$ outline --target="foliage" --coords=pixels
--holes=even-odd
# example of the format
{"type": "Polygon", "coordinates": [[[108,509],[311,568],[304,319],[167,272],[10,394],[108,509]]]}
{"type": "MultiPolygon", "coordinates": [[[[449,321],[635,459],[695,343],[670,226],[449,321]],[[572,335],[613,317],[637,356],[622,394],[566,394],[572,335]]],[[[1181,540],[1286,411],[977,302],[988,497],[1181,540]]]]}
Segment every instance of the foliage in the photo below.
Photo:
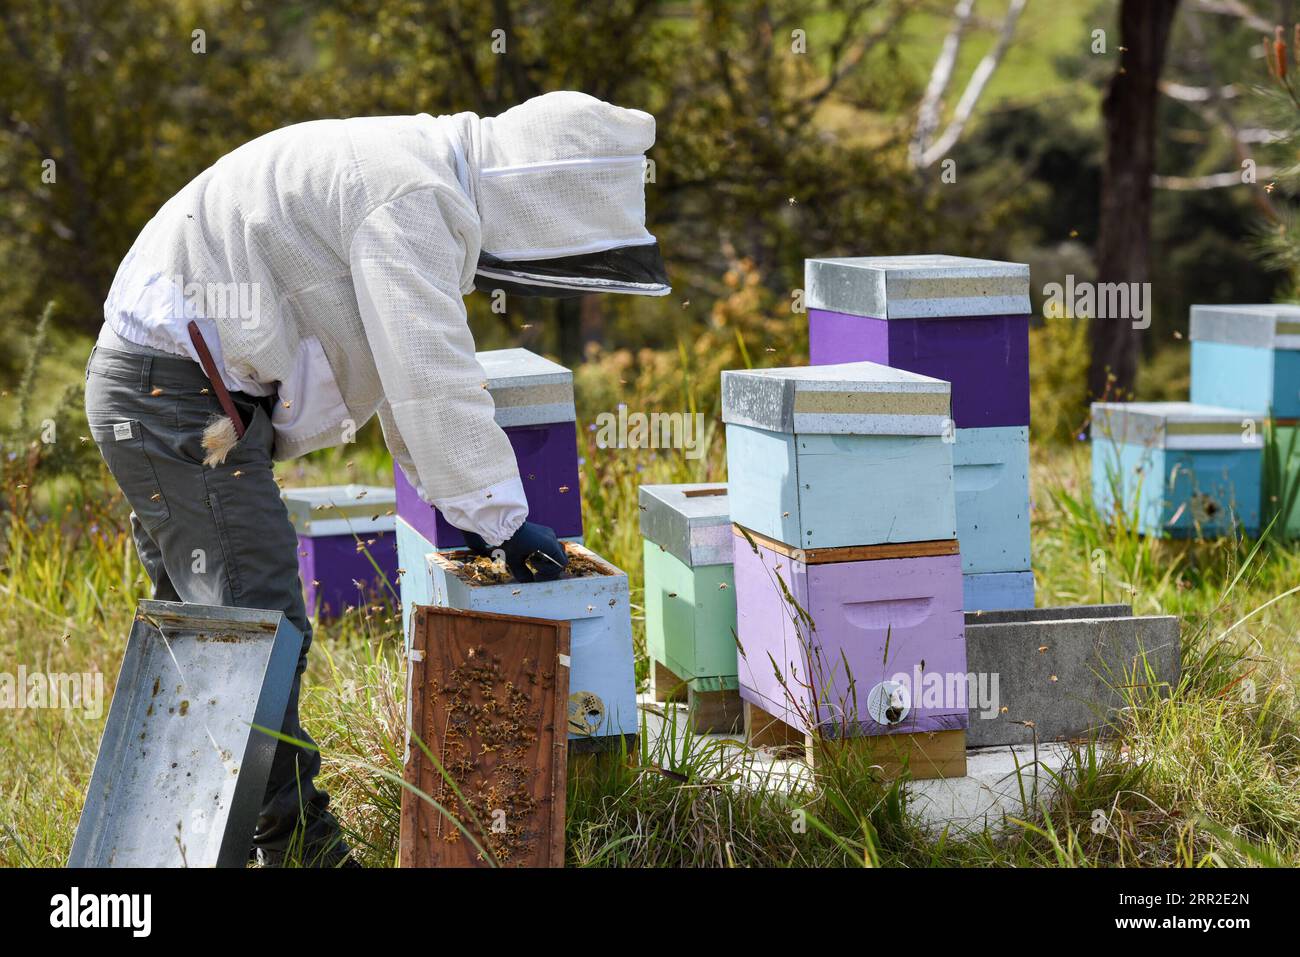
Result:
{"type": "Polygon", "coordinates": [[[9,403],[14,409],[12,421],[0,423],[0,516],[7,512],[17,519],[27,519],[31,510],[38,482],[53,482],[65,476],[84,479],[91,473],[99,458],[94,446],[84,434],[84,417],[81,386],[72,386],[65,390],[51,413],[39,422],[33,421],[32,402],[37,389],[40,366],[49,354],[55,303],[49,302],[35,325],[29,353],[18,384],[16,401],[9,403]]]}

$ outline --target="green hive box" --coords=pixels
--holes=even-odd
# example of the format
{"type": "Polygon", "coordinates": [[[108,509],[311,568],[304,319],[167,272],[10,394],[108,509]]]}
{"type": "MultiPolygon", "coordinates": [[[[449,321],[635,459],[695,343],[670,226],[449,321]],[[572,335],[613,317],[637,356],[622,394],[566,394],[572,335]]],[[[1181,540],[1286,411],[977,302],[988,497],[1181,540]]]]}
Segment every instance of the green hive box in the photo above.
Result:
{"type": "Polygon", "coordinates": [[[740,716],[735,635],[736,611],[732,564],[732,537],[726,484],[641,485],[639,493],[641,531],[644,538],[645,609],[647,650],[652,661],[656,698],[661,701],[686,699],[696,731],[732,731],[738,729],[740,716]]]}
{"type": "Polygon", "coordinates": [[[1274,420],[1272,425],[1277,455],[1284,461],[1281,468],[1280,488],[1269,488],[1269,477],[1265,475],[1262,496],[1278,495],[1280,501],[1276,503],[1264,503],[1265,511],[1271,514],[1273,508],[1283,509],[1287,506],[1286,496],[1294,494],[1296,500],[1291,503],[1290,515],[1280,517],[1276,525],[1281,527],[1280,537],[1292,541],[1300,539],[1300,493],[1292,493],[1295,483],[1300,483],[1300,423],[1292,420],[1274,420]]]}

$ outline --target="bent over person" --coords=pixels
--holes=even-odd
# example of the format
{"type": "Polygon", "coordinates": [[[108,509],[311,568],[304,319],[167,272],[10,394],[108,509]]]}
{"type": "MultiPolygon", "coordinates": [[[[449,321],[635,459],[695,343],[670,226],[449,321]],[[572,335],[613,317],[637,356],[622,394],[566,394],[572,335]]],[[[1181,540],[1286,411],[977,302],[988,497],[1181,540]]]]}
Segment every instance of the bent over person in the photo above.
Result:
{"type": "MultiPolygon", "coordinates": [[[[662,296],[669,291],[658,247],[644,225],[644,154],[654,140],[654,118],[570,91],[541,95],[492,119],[469,113],[314,121],[271,132],[227,154],[167,202],[146,226],[120,266],[105,303],[105,323],[87,366],[86,411],[93,437],[130,505],[134,541],[157,599],[279,610],[303,633],[304,643],[282,728],[284,736],[310,743],[298,717],[299,685],[312,635],[298,575],[296,536],[273,475],[271,463],[344,442],[376,413],[394,459],[425,501],[438,507],[480,555],[499,549],[513,574],[524,581],[557,576],[567,560],[553,530],[527,521],[528,509],[511,444],[497,424],[461,299],[475,287],[525,295],[569,296],[598,291],[662,296]]],[[[303,863],[330,867],[352,862],[324,793],[313,784],[321,763],[316,749],[280,741],[250,851],[271,866],[300,851],[303,863]]]]}

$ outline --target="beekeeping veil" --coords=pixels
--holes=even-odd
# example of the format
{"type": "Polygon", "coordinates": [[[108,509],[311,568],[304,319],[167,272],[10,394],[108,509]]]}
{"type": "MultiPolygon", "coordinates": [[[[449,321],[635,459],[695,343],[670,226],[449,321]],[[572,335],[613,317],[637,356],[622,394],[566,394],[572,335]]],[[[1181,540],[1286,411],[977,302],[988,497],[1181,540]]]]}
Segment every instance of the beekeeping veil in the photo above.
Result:
{"type": "Polygon", "coordinates": [[[474,283],[479,290],[505,289],[509,294],[563,297],[599,292],[660,296],[671,291],[656,239],[645,229],[645,151],[654,143],[655,121],[649,113],[621,108],[578,92],[555,92],[536,97],[493,118],[484,118],[460,128],[469,134],[467,156],[470,185],[480,215],[482,244],[474,283]]]}

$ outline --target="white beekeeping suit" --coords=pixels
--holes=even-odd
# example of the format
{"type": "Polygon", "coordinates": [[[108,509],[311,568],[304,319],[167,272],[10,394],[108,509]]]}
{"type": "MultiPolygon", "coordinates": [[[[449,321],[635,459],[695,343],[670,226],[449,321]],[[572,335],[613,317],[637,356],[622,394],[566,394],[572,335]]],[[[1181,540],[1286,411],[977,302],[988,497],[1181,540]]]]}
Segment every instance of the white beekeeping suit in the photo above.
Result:
{"type": "Polygon", "coordinates": [[[599,291],[659,295],[669,292],[657,246],[644,224],[644,154],[654,141],[654,118],[573,92],[557,92],[535,98],[492,119],[469,113],[316,121],[269,133],[222,158],[169,201],[145,228],[120,268],[105,306],[106,324],[128,343],[197,358],[185,325],[195,319],[229,389],[280,397],[273,416],[278,460],[347,441],[357,428],[378,412],[389,449],[424,499],[438,506],[451,523],[498,545],[524,523],[527,508],[511,445],[496,423],[461,298],[476,286],[519,294],[568,295],[599,291]]]}

